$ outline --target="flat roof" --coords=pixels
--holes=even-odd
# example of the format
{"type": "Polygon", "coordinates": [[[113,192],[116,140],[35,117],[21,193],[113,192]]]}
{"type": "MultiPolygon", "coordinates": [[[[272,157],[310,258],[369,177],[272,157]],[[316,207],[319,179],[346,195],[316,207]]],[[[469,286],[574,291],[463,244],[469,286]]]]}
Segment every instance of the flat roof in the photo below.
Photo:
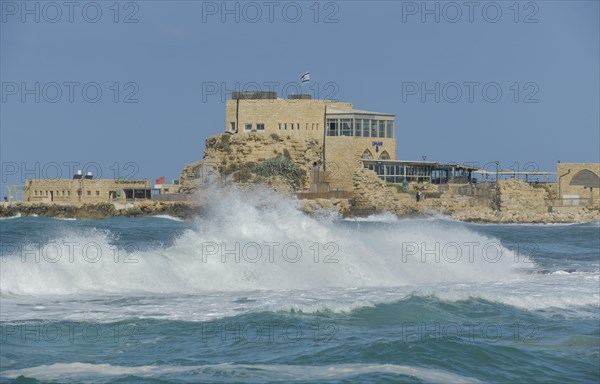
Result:
{"type": "Polygon", "coordinates": [[[374,163],[380,163],[388,165],[406,165],[429,166],[433,166],[437,168],[449,168],[454,167],[457,169],[464,169],[469,170],[476,171],[480,168],[458,164],[446,163],[442,163],[429,161],[407,160],[394,160],[372,159],[362,159],[363,162],[374,163]]]}
{"type": "Polygon", "coordinates": [[[495,170],[490,171],[481,169],[477,169],[476,172],[477,173],[485,174],[494,175],[497,173],[499,175],[544,175],[557,174],[557,172],[535,171],[524,171],[500,170],[496,172],[495,170]]]}
{"type": "Polygon", "coordinates": [[[332,114],[330,115],[345,114],[353,114],[374,115],[378,115],[395,117],[395,115],[393,114],[376,112],[363,110],[353,109],[354,108],[348,109],[341,109],[334,106],[327,108],[326,113],[327,115],[332,114]]]}

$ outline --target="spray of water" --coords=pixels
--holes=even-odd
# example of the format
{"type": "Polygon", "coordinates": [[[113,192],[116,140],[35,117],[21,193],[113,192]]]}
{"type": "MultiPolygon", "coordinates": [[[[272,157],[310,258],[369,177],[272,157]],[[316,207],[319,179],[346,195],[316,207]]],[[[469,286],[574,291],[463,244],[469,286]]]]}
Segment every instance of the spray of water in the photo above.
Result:
{"type": "Polygon", "coordinates": [[[113,233],[95,230],[66,235],[62,238],[52,240],[45,257],[37,261],[31,256],[25,262],[14,256],[2,262],[0,286],[3,295],[30,295],[92,293],[132,294],[145,292],[164,293],[199,293],[203,292],[324,288],[329,287],[390,287],[421,284],[502,281],[518,278],[524,261],[515,262],[517,256],[494,240],[453,222],[418,220],[404,220],[379,226],[361,223],[335,222],[332,216],[308,216],[300,210],[298,201],[257,188],[248,192],[214,189],[210,191],[211,206],[207,214],[195,223],[195,228],[181,233],[172,246],[127,254],[126,250],[115,250],[113,233]]]}

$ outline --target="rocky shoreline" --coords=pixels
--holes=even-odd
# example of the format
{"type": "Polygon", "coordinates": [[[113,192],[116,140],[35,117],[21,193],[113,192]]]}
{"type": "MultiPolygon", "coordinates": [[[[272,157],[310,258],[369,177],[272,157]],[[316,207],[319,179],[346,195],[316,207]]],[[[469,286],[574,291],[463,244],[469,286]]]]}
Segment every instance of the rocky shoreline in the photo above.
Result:
{"type": "MultiPolygon", "coordinates": [[[[400,218],[432,217],[441,215],[459,221],[477,223],[519,224],[570,223],[587,222],[600,220],[600,211],[592,209],[583,209],[571,212],[558,212],[538,213],[523,211],[497,211],[490,208],[478,207],[465,207],[461,209],[448,210],[441,207],[433,207],[429,204],[411,204],[409,208],[405,208],[400,211],[352,206],[351,201],[347,199],[306,199],[300,201],[303,211],[309,214],[317,214],[321,212],[336,212],[343,217],[366,217],[374,214],[391,213],[400,218]]],[[[31,216],[37,216],[55,218],[70,218],[82,220],[91,220],[122,216],[123,217],[148,217],[160,215],[167,215],[186,220],[203,215],[206,210],[206,205],[198,202],[174,202],[141,201],[133,203],[122,204],[106,202],[83,204],[25,203],[0,203],[0,218],[31,216]]]]}
{"type": "Polygon", "coordinates": [[[121,204],[108,202],[81,204],[30,203],[3,203],[0,206],[0,217],[31,216],[38,216],[54,218],[71,218],[83,220],[88,220],[101,219],[118,216],[131,217],[137,217],[163,215],[169,215],[178,218],[185,219],[189,219],[197,215],[201,215],[203,211],[202,207],[196,204],[184,202],[166,202],[140,201],[140,202],[121,204]]]}

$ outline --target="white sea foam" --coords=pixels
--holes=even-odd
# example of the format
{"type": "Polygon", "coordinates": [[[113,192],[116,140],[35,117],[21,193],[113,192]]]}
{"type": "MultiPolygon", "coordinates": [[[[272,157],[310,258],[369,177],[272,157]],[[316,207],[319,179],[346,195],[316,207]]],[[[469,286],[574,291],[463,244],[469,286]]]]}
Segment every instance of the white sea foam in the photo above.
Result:
{"type": "Polygon", "coordinates": [[[256,191],[254,195],[222,194],[213,203],[213,210],[209,216],[198,221],[196,229],[184,231],[170,248],[153,250],[126,255],[124,250],[115,250],[110,233],[99,231],[69,235],[49,242],[37,260],[29,255],[25,263],[18,257],[8,257],[2,268],[0,285],[2,294],[44,295],[49,294],[100,293],[188,293],[266,289],[303,289],[331,287],[399,286],[445,282],[477,282],[510,280],[519,276],[512,251],[501,246],[498,241],[458,225],[428,221],[408,221],[400,226],[372,229],[343,228],[329,221],[308,216],[298,210],[296,201],[278,198],[264,191],[256,191]],[[74,242],[79,248],[68,248],[74,242]]]}
{"type": "Polygon", "coordinates": [[[170,215],[163,214],[159,215],[155,215],[151,217],[158,218],[167,219],[169,220],[181,222],[184,221],[183,219],[172,216],[170,215]]]}
{"type": "Polygon", "coordinates": [[[0,217],[0,220],[4,220],[20,218],[22,216],[21,213],[17,213],[16,215],[7,217],[0,217]]]}
{"type": "Polygon", "coordinates": [[[378,373],[413,377],[428,383],[481,383],[477,380],[442,370],[415,366],[388,364],[349,364],[315,365],[253,364],[223,364],[188,366],[175,366],[161,365],[126,367],[107,364],[76,363],[61,363],[1,372],[0,375],[10,378],[15,378],[19,376],[31,377],[39,380],[50,381],[106,382],[121,376],[136,376],[146,378],[175,378],[179,380],[199,382],[207,381],[214,382],[238,382],[242,377],[247,381],[280,381],[284,382],[303,381],[319,381],[349,378],[359,375],[378,373]]]}
{"type": "Polygon", "coordinates": [[[366,217],[352,217],[343,219],[347,221],[364,222],[398,222],[399,218],[395,214],[388,212],[383,212],[381,213],[373,214],[366,217]]]}
{"type": "Polygon", "coordinates": [[[501,245],[498,240],[481,234],[461,223],[436,220],[402,220],[383,226],[361,225],[357,228],[335,224],[332,219],[305,215],[299,210],[297,201],[278,197],[260,189],[248,195],[234,191],[214,191],[211,211],[178,237],[170,247],[130,253],[114,246],[116,235],[108,231],[88,230],[64,234],[46,244],[46,251],[37,257],[28,254],[24,263],[18,255],[8,255],[0,270],[0,293],[3,298],[2,321],[44,318],[55,319],[86,319],[93,307],[93,321],[115,321],[128,318],[182,319],[196,321],[232,316],[251,311],[296,310],[310,313],[327,310],[336,312],[400,300],[411,294],[432,295],[451,301],[475,297],[527,309],[594,305],[598,300],[598,273],[532,275],[524,272],[536,266],[501,245]],[[252,296],[253,303],[234,303],[236,297],[252,296]],[[207,244],[225,251],[225,263],[221,258],[221,251],[209,252],[207,244]],[[116,303],[110,298],[117,296],[131,299],[116,303]],[[39,302],[46,307],[43,311],[32,310],[39,302]],[[320,249],[319,258],[315,261],[315,248],[320,249]],[[103,301],[94,300],[100,296],[108,299],[103,301]],[[270,248],[265,243],[279,244],[270,248]],[[258,249],[263,253],[258,261],[258,249]]]}

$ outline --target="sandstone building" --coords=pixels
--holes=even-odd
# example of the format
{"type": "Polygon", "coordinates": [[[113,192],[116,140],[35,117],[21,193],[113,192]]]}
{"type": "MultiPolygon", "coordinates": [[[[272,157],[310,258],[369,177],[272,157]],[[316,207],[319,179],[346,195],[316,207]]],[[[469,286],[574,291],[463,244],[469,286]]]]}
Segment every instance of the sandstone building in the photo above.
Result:
{"type": "Polygon", "coordinates": [[[253,134],[272,135],[286,139],[313,139],[322,149],[319,164],[314,164],[327,172],[327,184],[331,190],[349,191],[353,189],[353,175],[358,165],[372,170],[383,180],[390,183],[417,182],[442,183],[460,179],[466,183],[471,180],[471,173],[475,168],[454,164],[444,164],[422,161],[401,161],[396,159],[396,120],[393,114],[354,109],[352,103],[326,100],[313,100],[310,95],[294,95],[287,99],[278,98],[275,92],[233,92],[231,100],[226,101],[226,124],[225,131],[233,135],[240,136],[253,134]]]}
{"type": "Polygon", "coordinates": [[[117,202],[124,202],[130,200],[142,200],[151,198],[151,186],[149,180],[102,179],[94,179],[89,175],[84,176],[79,174],[70,179],[40,179],[26,180],[24,192],[25,201],[29,202],[50,203],[88,203],[112,201],[117,202]]]}

